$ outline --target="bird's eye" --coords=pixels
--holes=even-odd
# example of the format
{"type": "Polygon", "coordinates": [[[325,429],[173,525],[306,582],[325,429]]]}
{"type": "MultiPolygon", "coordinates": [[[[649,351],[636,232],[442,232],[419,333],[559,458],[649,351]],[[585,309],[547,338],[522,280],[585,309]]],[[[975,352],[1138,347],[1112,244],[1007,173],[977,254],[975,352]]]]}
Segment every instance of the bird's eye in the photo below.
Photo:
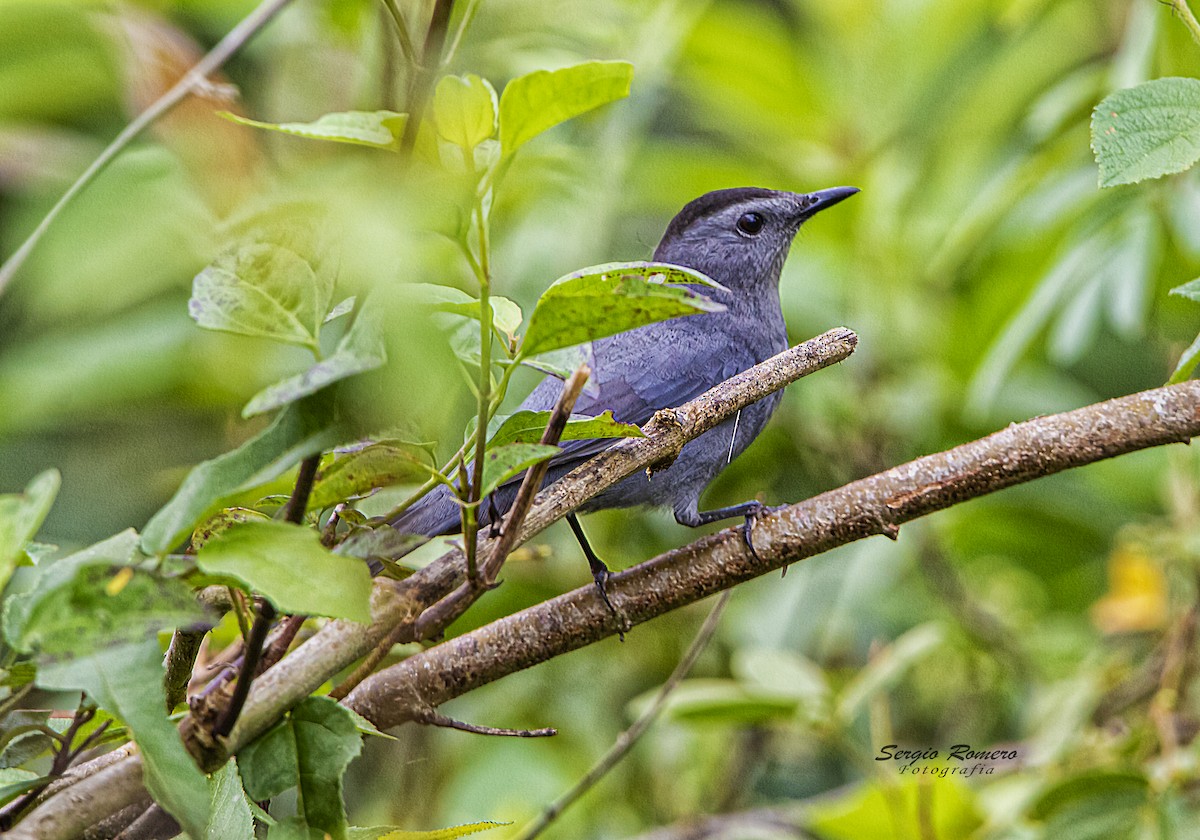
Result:
{"type": "Polygon", "coordinates": [[[738,230],[744,234],[753,236],[760,232],[763,227],[764,221],[763,217],[757,213],[750,212],[742,215],[736,223],[738,230]]]}

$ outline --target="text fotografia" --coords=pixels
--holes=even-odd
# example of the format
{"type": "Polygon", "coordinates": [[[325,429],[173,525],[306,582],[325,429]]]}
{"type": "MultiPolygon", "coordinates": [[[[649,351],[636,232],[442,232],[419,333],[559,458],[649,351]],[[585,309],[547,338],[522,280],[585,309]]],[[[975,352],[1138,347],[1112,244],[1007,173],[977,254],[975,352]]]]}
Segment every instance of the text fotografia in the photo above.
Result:
{"type": "Polygon", "coordinates": [[[1001,749],[977,750],[966,744],[954,744],[944,754],[936,748],[912,749],[903,749],[894,743],[880,748],[876,761],[895,761],[901,774],[946,776],[955,775],[966,777],[978,775],[992,775],[995,771],[994,763],[1018,760],[1016,749],[1001,749]],[[926,764],[922,762],[938,762],[935,764],[926,764]]]}

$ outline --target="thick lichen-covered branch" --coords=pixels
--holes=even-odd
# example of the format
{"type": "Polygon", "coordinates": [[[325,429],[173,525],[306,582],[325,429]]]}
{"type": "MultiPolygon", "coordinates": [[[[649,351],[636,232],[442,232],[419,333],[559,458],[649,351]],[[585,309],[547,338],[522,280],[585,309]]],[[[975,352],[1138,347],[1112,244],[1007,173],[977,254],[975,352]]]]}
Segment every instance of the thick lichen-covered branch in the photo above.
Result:
{"type": "MultiPolygon", "coordinates": [[[[895,539],[903,523],[961,502],[1068,469],[1152,446],[1187,441],[1200,433],[1200,382],[1189,382],[1148,391],[1067,412],[1015,424],[988,437],[890,469],[764,516],[755,527],[752,553],[737,529],[728,529],[625,570],[609,579],[609,596],[635,625],[786,565],[865,537],[882,534],[895,539]]],[[[595,642],[618,631],[611,616],[591,587],[584,587],[492,623],[413,656],[367,679],[347,698],[346,703],[381,727],[388,727],[506,675],[595,642]]]]}

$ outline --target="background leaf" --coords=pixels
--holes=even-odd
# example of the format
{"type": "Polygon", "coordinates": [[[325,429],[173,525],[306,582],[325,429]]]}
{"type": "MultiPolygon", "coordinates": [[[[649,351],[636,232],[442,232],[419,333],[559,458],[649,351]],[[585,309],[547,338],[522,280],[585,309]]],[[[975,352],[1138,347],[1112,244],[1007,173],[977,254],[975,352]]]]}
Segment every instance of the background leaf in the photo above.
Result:
{"type": "Polygon", "coordinates": [[[290,249],[267,242],[250,242],[242,244],[223,254],[195,277],[189,311],[196,323],[205,328],[271,339],[307,347],[319,354],[319,331],[329,307],[333,292],[333,277],[315,269],[308,260],[290,249]]]}
{"type": "Polygon", "coordinates": [[[184,830],[194,837],[205,837],[209,821],[210,799],[208,782],[184,747],[174,723],[167,718],[162,683],[162,655],[156,638],[147,641],[110,648],[80,658],[46,665],[39,671],[38,682],[40,687],[51,690],[83,690],[102,708],[124,721],[130,729],[143,757],[143,781],[154,799],[179,821],[184,830]]]}
{"type": "Polygon", "coordinates": [[[142,545],[150,553],[165,552],[185,538],[196,523],[222,508],[221,500],[241,489],[263,483],[279,475],[302,459],[335,444],[339,433],[329,418],[324,404],[314,399],[288,405],[263,432],[236,449],[194,467],[170,501],[151,518],[143,532],[142,545]]]}
{"type": "Polygon", "coordinates": [[[0,495],[0,591],[4,588],[17,564],[25,557],[24,547],[35,536],[51,507],[61,484],[61,477],[57,470],[51,469],[42,472],[29,482],[22,493],[0,495]]]}
{"type": "Polygon", "coordinates": [[[445,75],[437,84],[434,96],[434,117],[439,135],[449,142],[469,151],[480,143],[493,136],[496,130],[497,106],[496,94],[489,82],[474,74],[467,74],[463,76],[445,75]]]}
{"type": "Polygon", "coordinates": [[[234,123],[311,139],[353,144],[388,150],[396,150],[407,120],[407,115],[388,110],[339,112],[326,114],[309,123],[270,123],[253,120],[225,111],[219,114],[234,123]]]}
{"type": "Polygon", "coordinates": [[[634,67],[625,61],[593,61],[554,71],[537,71],[514,79],[505,86],[500,101],[500,140],[505,154],[512,154],[521,145],[549,128],[602,105],[628,96],[634,67]]]}
{"type": "Polygon", "coordinates": [[[287,378],[264,389],[254,396],[242,410],[242,417],[247,418],[281,407],[310,395],[334,383],[352,376],[380,368],[386,363],[386,351],[374,318],[362,312],[338,345],[335,352],[317,362],[304,372],[287,378]]]}

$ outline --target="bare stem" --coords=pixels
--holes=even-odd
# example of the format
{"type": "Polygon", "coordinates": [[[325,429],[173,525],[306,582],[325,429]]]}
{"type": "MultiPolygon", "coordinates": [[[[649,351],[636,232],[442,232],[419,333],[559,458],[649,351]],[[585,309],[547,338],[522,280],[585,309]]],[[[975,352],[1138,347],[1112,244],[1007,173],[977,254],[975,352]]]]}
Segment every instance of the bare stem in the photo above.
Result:
{"type": "Polygon", "coordinates": [[[732,590],[726,590],[720,595],[690,646],[665,683],[661,686],[652,703],[616,740],[612,747],[601,758],[575,785],[545,808],[541,814],[525,826],[512,840],[533,840],[553,823],[555,819],[593,787],[624,758],[662,711],[669,696],[692,668],[715,632],[722,614],[732,594],[732,590]]]}
{"type": "Polygon", "coordinates": [[[477,725],[457,720],[441,714],[433,710],[428,710],[417,718],[415,722],[478,734],[493,736],[532,738],[541,737],[549,737],[557,735],[557,730],[550,728],[543,728],[531,730],[500,728],[477,725]]]}

